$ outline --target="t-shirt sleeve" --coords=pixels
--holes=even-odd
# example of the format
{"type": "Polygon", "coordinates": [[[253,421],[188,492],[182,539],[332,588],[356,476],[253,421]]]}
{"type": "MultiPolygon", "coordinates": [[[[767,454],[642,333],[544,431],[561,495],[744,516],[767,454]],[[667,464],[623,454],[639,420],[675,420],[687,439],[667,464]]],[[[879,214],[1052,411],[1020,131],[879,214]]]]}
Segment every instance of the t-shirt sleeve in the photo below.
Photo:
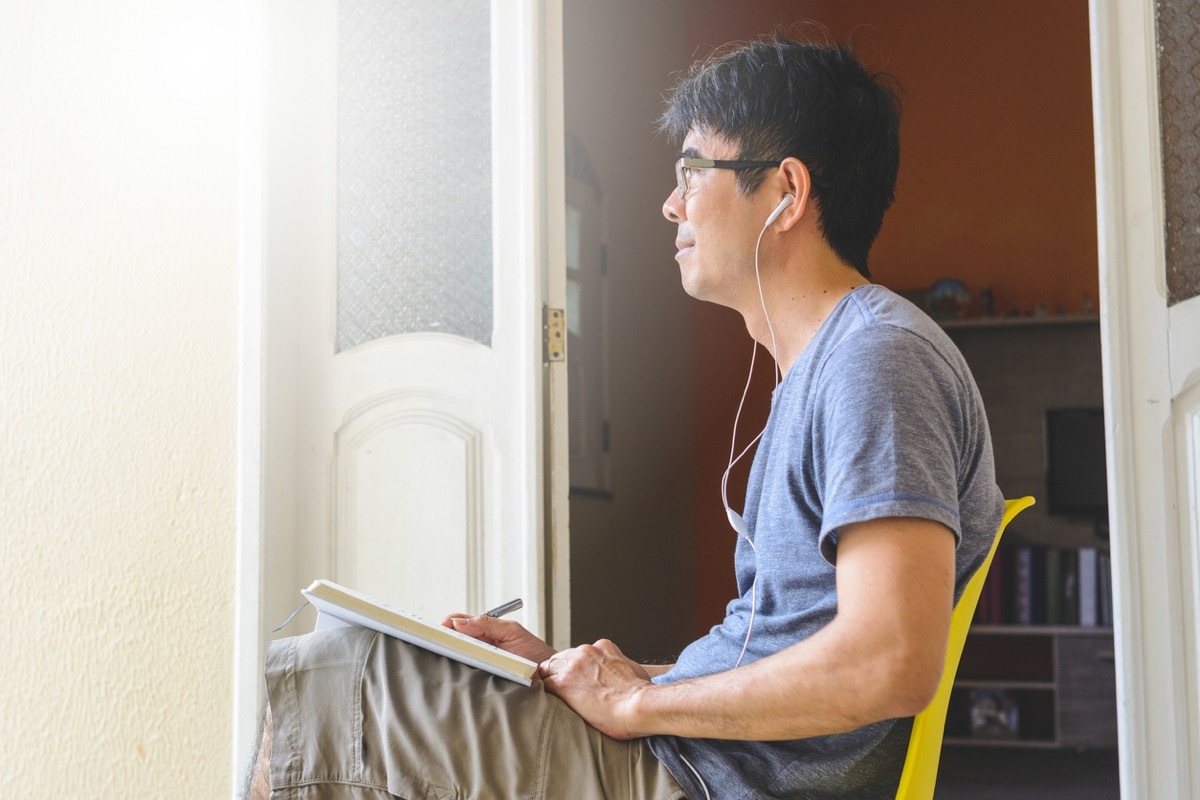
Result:
{"type": "Polygon", "coordinates": [[[931,344],[913,332],[889,326],[877,326],[857,331],[830,353],[817,384],[813,442],[816,486],[822,506],[821,553],[832,564],[836,561],[837,531],[840,526],[887,517],[915,517],[940,522],[961,538],[957,469],[964,432],[961,383],[955,373],[931,344]]]}

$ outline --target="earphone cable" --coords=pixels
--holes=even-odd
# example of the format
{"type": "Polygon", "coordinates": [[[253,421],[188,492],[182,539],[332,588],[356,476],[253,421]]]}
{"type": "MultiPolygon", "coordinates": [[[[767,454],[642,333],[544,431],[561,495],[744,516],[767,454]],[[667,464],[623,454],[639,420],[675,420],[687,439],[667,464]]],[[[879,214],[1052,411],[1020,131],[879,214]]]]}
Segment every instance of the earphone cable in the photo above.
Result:
{"type": "MultiPolygon", "coordinates": [[[[777,391],[781,381],[781,373],[778,361],[778,349],[774,329],[766,306],[759,265],[759,255],[762,238],[770,224],[769,219],[758,236],[755,249],[755,276],[763,314],[771,336],[775,383],[773,394],[777,391]]],[[[732,468],[766,432],[765,427],[734,460],[733,453],[736,447],[736,434],[738,422],[750,385],[758,345],[756,341],[746,385],[735,417],[733,439],[730,450],[730,461],[722,480],[722,500],[727,512],[730,513],[726,489],[729,474],[732,468]]],[[[741,651],[734,668],[739,667],[744,659],[752,633],[756,612],[757,599],[756,592],[758,572],[757,557],[757,550],[743,523],[743,530],[734,530],[746,541],[754,555],[755,569],[751,587],[751,604],[746,633],[741,651]]]]}
{"type": "Polygon", "coordinates": [[[727,468],[722,477],[721,486],[721,494],[723,506],[728,510],[729,506],[727,495],[727,484],[731,470],[759,440],[762,436],[763,430],[758,433],[735,458],[734,454],[740,417],[751,384],[758,346],[758,342],[754,340],[750,366],[746,382],[735,417],[731,439],[730,453],[727,468]]]}
{"type": "MultiPolygon", "coordinates": [[[[735,417],[731,441],[729,461],[721,482],[722,504],[728,511],[727,486],[728,478],[733,466],[759,441],[765,432],[765,426],[735,458],[737,431],[740,419],[752,380],[758,347],[758,342],[754,340],[751,360],[747,378],[735,417]]],[[[774,392],[780,384],[781,372],[778,363],[778,350],[775,333],[766,306],[759,266],[759,254],[762,238],[769,226],[769,221],[761,231],[756,242],[755,255],[755,273],[760,302],[772,341],[773,372],[775,380],[774,392]]]]}

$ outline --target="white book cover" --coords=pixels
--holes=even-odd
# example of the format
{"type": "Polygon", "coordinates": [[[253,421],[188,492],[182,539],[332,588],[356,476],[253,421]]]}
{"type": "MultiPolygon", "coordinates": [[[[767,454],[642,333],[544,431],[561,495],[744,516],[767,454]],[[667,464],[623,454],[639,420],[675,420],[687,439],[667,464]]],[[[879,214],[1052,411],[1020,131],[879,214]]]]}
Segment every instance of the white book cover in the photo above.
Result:
{"type": "Polygon", "coordinates": [[[329,581],[317,580],[301,593],[318,609],[317,630],[351,624],[372,629],[512,681],[529,686],[537,670],[536,663],[413,614],[401,611],[353,590],[329,581]]]}

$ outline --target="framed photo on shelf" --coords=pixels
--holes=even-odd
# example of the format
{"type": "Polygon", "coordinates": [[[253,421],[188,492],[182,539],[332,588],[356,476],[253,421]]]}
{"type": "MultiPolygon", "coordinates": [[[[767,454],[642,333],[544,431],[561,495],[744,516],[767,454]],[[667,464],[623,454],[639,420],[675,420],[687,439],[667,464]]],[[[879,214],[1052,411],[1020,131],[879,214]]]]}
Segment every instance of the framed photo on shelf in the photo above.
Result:
{"type": "Polygon", "coordinates": [[[1019,725],[1019,707],[1014,697],[1005,691],[990,689],[971,689],[970,694],[970,733],[973,738],[984,739],[1017,739],[1019,725]]]}

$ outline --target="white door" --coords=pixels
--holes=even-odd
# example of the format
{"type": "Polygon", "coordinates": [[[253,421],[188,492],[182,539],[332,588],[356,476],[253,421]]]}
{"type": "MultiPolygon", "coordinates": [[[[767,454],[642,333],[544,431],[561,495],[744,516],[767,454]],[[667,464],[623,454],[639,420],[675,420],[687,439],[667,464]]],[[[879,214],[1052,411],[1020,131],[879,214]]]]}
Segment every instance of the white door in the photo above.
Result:
{"type": "MultiPolygon", "coordinates": [[[[453,610],[476,612],[519,596],[526,606],[517,618],[556,641],[566,640],[565,451],[565,362],[543,358],[543,306],[563,306],[561,67],[559,0],[266,0],[263,19],[263,208],[262,638],[301,601],[299,591],[316,578],[329,578],[431,619],[453,610]]],[[[292,632],[305,631],[312,617],[298,619],[292,632]]]]}
{"type": "Polygon", "coordinates": [[[1160,132],[1154,0],[1092,0],[1091,6],[1106,405],[1107,416],[1122,783],[1122,798],[1200,798],[1200,561],[1200,297],[1171,299],[1166,278],[1163,153],[1160,132]]]}

